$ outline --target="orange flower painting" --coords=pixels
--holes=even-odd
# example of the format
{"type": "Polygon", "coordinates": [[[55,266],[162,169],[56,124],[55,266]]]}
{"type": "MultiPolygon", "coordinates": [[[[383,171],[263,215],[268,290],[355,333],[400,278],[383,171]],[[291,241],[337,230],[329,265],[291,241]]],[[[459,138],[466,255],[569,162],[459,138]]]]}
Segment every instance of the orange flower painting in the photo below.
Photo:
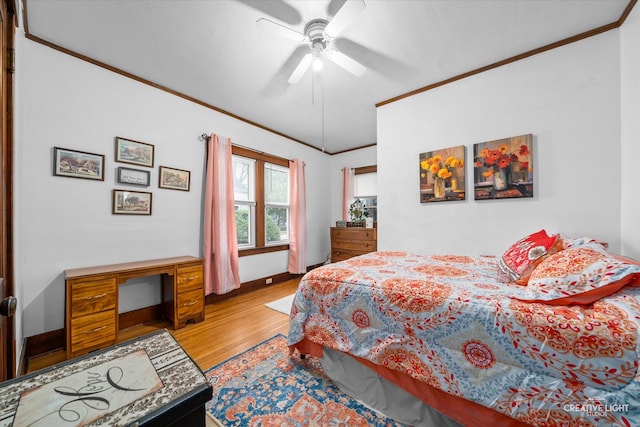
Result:
{"type": "Polygon", "coordinates": [[[474,144],[474,196],[476,200],[533,197],[534,184],[533,179],[532,146],[532,134],[531,134],[474,144]]]}

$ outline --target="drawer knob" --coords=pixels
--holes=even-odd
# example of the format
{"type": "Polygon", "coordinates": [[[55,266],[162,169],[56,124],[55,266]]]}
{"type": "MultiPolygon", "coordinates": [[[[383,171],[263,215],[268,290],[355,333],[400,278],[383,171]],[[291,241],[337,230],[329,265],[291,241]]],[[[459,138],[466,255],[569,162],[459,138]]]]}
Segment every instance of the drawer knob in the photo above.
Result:
{"type": "Polygon", "coordinates": [[[196,304],[198,302],[196,301],[191,301],[193,302],[183,304],[183,306],[191,306],[196,304]]]}

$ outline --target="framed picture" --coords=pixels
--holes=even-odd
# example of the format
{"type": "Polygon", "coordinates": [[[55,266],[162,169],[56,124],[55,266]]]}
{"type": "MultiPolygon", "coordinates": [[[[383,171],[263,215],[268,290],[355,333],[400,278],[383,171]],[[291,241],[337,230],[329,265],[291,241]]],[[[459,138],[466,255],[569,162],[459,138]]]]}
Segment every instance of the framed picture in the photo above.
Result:
{"type": "Polygon", "coordinates": [[[133,164],[148,167],[153,167],[154,163],[154,145],[142,142],[127,139],[119,137],[116,137],[116,148],[115,159],[117,162],[133,164]]]}
{"type": "Polygon", "coordinates": [[[534,194],[533,169],[533,155],[532,134],[518,136],[474,144],[474,200],[483,200],[513,198],[531,198],[534,194]]]}
{"type": "Polygon", "coordinates": [[[60,176],[98,180],[104,180],[104,170],[105,156],[103,155],[68,149],[58,147],[54,147],[53,175],[60,176]]]}
{"type": "Polygon", "coordinates": [[[121,190],[113,189],[112,213],[115,214],[146,215],[151,215],[152,205],[152,193],[148,192],[121,190]]]}
{"type": "Polygon", "coordinates": [[[190,189],[190,171],[160,166],[159,169],[159,188],[172,189],[176,190],[189,191],[190,189]]]}
{"type": "Polygon", "coordinates": [[[420,203],[448,201],[457,201],[466,199],[465,183],[465,155],[466,147],[461,145],[453,147],[431,151],[419,154],[420,192],[420,203]]]}
{"type": "Polygon", "coordinates": [[[117,182],[120,184],[126,184],[142,186],[150,186],[150,171],[136,169],[123,167],[118,167],[117,172],[117,182]]]}

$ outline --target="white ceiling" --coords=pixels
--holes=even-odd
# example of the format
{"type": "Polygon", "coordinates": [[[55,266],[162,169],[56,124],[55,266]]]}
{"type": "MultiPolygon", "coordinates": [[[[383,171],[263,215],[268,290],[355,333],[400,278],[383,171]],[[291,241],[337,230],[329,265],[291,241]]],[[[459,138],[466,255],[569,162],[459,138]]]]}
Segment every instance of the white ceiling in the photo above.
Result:
{"type": "MultiPolygon", "coordinates": [[[[356,77],[331,62],[326,64],[320,77],[309,70],[298,84],[292,85],[286,81],[308,47],[257,28],[256,20],[267,18],[302,33],[306,22],[315,18],[332,19],[345,0],[288,1],[273,0],[24,0],[27,36],[45,41],[192,98],[306,144],[334,153],[376,143],[376,104],[464,73],[618,21],[631,0],[365,0],[366,7],[335,40],[335,47],[367,67],[363,76],[356,77]]],[[[198,129],[194,139],[201,132],[213,132],[217,129],[198,129]]]]}

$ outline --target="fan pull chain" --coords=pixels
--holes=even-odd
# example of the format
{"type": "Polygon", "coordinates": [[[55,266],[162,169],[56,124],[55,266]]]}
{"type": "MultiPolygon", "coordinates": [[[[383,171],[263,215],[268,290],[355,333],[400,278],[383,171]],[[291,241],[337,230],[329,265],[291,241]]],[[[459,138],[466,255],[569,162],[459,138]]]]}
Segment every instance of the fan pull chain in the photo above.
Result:
{"type": "Polygon", "coordinates": [[[314,73],[312,73],[312,82],[311,101],[312,105],[315,105],[315,88],[316,74],[314,73]]]}
{"type": "Polygon", "coordinates": [[[321,89],[321,106],[322,114],[321,112],[322,120],[322,151],[324,154],[325,150],[325,113],[324,92],[324,86],[322,80],[320,81],[321,89]]]}

